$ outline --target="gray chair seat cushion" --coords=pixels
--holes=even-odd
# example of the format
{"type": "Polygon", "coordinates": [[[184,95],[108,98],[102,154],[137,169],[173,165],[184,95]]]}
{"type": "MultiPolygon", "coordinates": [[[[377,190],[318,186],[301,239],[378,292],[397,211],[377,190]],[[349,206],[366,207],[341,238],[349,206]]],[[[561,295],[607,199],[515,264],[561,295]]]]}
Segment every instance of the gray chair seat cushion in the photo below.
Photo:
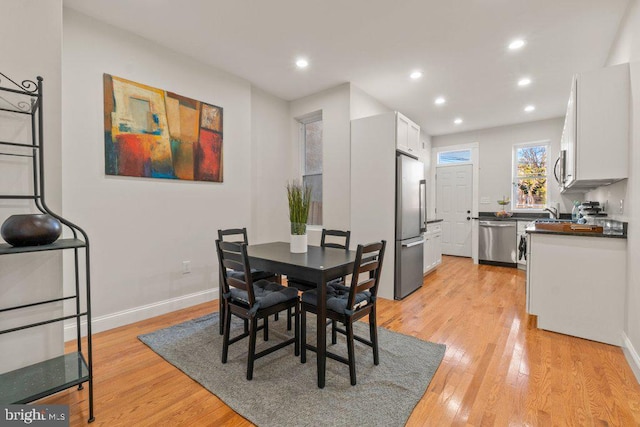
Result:
{"type": "MultiPolygon", "coordinates": [[[[253,283],[254,295],[256,300],[256,304],[261,308],[265,308],[298,298],[298,293],[297,289],[283,286],[277,283],[264,280],[260,280],[253,283]]],[[[231,288],[230,291],[232,299],[249,305],[247,291],[236,288],[231,288]]]]}
{"type": "MultiPolygon", "coordinates": [[[[252,280],[255,282],[259,280],[266,279],[275,276],[275,274],[270,272],[255,269],[251,269],[252,280]]],[[[231,270],[227,272],[227,276],[233,278],[244,281],[244,272],[240,271],[231,270]]]]}
{"type": "MultiPolygon", "coordinates": [[[[338,284],[336,285],[327,285],[327,309],[334,311],[340,314],[346,314],[350,287],[338,284]]],[[[364,291],[356,294],[354,308],[361,307],[371,302],[371,293],[368,291],[364,291]]],[[[312,305],[317,306],[318,297],[316,288],[302,293],[302,302],[312,305]]]]}

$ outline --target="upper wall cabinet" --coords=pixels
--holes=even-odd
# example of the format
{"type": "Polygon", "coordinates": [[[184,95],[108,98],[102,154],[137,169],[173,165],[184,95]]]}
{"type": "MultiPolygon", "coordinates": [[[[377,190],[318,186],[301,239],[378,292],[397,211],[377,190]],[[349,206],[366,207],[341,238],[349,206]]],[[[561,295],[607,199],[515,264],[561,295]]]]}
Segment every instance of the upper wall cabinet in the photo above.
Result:
{"type": "Polygon", "coordinates": [[[561,141],[561,152],[554,169],[555,176],[563,192],[577,191],[582,192],[613,183],[628,177],[629,126],[630,112],[630,80],[628,63],[589,72],[574,75],[561,141]]]}
{"type": "Polygon", "coordinates": [[[397,130],[396,149],[405,153],[418,157],[420,156],[420,127],[409,119],[400,113],[396,113],[396,126],[397,130]]]}

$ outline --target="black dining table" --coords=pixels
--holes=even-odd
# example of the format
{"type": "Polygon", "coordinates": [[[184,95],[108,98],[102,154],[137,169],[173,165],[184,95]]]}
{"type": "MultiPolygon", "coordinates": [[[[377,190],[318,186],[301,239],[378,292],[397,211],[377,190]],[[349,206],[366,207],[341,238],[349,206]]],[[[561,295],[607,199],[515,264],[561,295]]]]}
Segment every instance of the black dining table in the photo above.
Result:
{"type": "Polygon", "coordinates": [[[326,354],[326,282],[352,273],[357,251],[315,246],[309,245],[306,253],[290,253],[290,244],[285,242],[272,242],[247,246],[250,266],[257,269],[294,277],[316,283],[318,288],[317,327],[317,379],[319,388],[325,388],[326,354]]]}

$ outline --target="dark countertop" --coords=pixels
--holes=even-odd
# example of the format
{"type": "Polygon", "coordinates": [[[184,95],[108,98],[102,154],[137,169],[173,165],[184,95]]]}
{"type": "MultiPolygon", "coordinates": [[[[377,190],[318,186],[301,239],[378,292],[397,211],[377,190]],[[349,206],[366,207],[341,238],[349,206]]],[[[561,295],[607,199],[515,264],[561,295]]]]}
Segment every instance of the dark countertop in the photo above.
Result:
{"type": "Polygon", "coordinates": [[[561,235],[565,235],[587,237],[595,237],[616,238],[627,239],[626,228],[623,234],[618,233],[606,232],[601,233],[587,232],[572,232],[558,231],[538,229],[532,226],[526,227],[526,232],[532,234],[542,234],[561,235]]]}
{"type": "Polygon", "coordinates": [[[473,217],[473,219],[476,219],[484,221],[509,221],[513,222],[517,221],[521,221],[530,222],[540,218],[524,217],[514,217],[516,216],[508,217],[485,216],[480,216],[478,217],[473,217]]]}
{"type": "MultiPolygon", "coordinates": [[[[538,213],[520,212],[516,212],[510,217],[499,217],[495,216],[495,212],[479,212],[478,217],[474,217],[473,219],[483,220],[488,221],[488,220],[495,221],[533,221],[537,219],[548,219],[550,214],[546,213],[538,213]]],[[[571,214],[560,213],[560,219],[571,219],[571,214]]]]}

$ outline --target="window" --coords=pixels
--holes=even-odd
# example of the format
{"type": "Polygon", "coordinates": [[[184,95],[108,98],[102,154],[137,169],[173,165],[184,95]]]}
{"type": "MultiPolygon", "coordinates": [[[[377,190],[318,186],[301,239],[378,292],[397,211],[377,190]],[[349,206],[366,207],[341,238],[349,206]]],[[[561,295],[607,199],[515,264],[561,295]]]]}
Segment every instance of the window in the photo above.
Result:
{"type": "Polygon", "coordinates": [[[322,142],[323,124],[321,114],[315,114],[312,116],[301,120],[301,128],[302,168],[301,166],[303,184],[312,187],[310,211],[308,221],[308,225],[322,225],[322,200],[323,190],[322,186],[323,168],[323,150],[322,142]]]}
{"type": "Polygon", "coordinates": [[[513,182],[512,209],[543,209],[547,204],[547,158],[548,144],[534,143],[536,144],[522,144],[514,145],[513,150],[513,182]]]}
{"type": "Polygon", "coordinates": [[[437,156],[437,165],[444,165],[464,163],[471,163],[471,149],[464,150],[448,151],[439,152],[437,156]]]}

